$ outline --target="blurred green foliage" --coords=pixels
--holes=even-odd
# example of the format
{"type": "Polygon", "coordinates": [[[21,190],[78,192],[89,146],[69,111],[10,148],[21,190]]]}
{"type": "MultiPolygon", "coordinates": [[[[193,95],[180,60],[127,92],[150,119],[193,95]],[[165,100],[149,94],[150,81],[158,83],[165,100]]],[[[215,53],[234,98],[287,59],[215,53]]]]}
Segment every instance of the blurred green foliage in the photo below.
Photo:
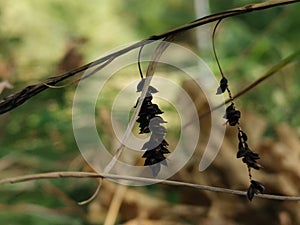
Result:
{"type": "MultiPolygon", "coordinates": [[[[0,78],[10,81],[15,87],[12,91],[5,90],[2,97],[25,86],[61,72],[57,68],[65,54],[69,43],[80,38],[86,39],[86,43],[76,45],[76,49],[83,57],[82,63],[90,61],[116,47],[165,31],[195,19],[194,2],[181,0],[149,1],[130,0],[126,1],[108,0],[67,1],[53,0],[44,1],[36,0],[19,1],[18,0],[0,1],[0,65],[10,65],[11,69],[6,75],[0,74],[0,78]]],[[[50,89],[32,99],[18,108],[0,117],[0,158],[1,178],[46,171],[81,170],[84,163],[77,163],[79,152],[73,136],[72,123],[72,103],[75,86],[61,89],[50,89]]],[[[235,92],[255,80],[275,64],[299,48],[300,33],[299,4],[253,13],[224,20],[219,28],[216,40],[217,49],[221,63],[235,92]]],[[[0,188],[0,223],[9,225],[18,224],[89,224],[86,218],[75,210],[66,210],[68,204],[49,191],[43,182],[33,182],[16,185],[7,185],[0,188]]],[[[238,102],[243,108],[261,113],[271,126],[281,122],[286,122],[299,129],[300,119],[297,113],[300,109],[298,101],[300,97],[300,77],[296,75],[299,61],[284,69],[266,82],[244,96],[238,102]]],[[[69,179],[51,182],[50,186],[59,187],[73,202],[86,199],[93,191],[95,187],[94,181],[69,179]]],[[[250,3],[250,1],[240,1],[236,0],[226,1],[211,1],[211,12],[217,12],[250,3]]],[[[111,93],[102,107],[109,109],[110,104],[109,100],[120,87],[110,89],[111,93]]],[[[210,56],[205,59],[218,74],[214,59],[210,56]]],[[[173,193],[169,193],[170,202],[176,202],[178,197],[173,193]]],[[[103,134],[106,142],[110,142],[110,136],[103,134]]],[[[104,132],[99,128],[99,135],[104,132]]],[[[195,35],[190,31],[189,36],[195,35]]]]}

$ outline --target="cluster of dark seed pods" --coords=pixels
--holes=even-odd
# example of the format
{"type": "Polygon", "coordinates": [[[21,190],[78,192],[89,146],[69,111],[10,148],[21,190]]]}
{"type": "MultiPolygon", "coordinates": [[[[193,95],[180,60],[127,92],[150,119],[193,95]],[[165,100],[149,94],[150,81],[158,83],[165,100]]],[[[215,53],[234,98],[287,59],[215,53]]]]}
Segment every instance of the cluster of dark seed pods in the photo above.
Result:
{"type": "MultiPolygon", "coordinates": [[[[159,92],[153,87],[149,85],[146,95],[144,99],[140,110],[138,119],[136,120],[139,124],[140,134],[147,133],[151,133],[150,139],[144,144],[142,148],[145,152],[142,157],[146,159],[144,165],[150,167],[153,175],[155,177],[157,176],[161,168],[161,165],[167,166],[166,158],[164,154],[170,153],[168,149],[168,142],[164,139],[167,132],[166,128],[160,124],[167,123],[159,115],[163,113],[159,108],[157,104],[152,104],[152,98],[153,100],[152,94],[159,92]]],[[[137,92],[141,92],[145,83],[145,79],[142,79],[139,83],[137,87],[137,92]]]]}
{"type": "Polygon", "coordinates": [[[227,119],[227,123],[231,126],[237,126],[238,130],[238,141],[239,139],[238,147],[237,158],[242,158],[243,163],[247,165],[250,182],[250,185],[247,192],[247,196],[250,201],[252,200],[255,194],[259,193],[263,193],[265,189],[263,185],[257,181],[253,180],[251,173],[251,168],[258,170],[262,167],[256,162],[260,158],[258,154],[252,151],[248,146],[247,142],[248,138],[245,132],[241,128],[239,124],[239,120],[241,116],[241,112],[235,108],[235,105],[230,91],[228,87],[228,81],[223,75],[219,87],[216,94],[223,94],[227,90],[230,100],[231,104],[227,107],[225,113],[224,118],[227,119]]]}
{"type": "Polygon", "coordinates": [[[247,141],[248,139],[246,133],[239,129],[238,136],[239,143],[238,146],[237,158],[241,158],[242,156],[242,161],[250,168],[257,169],[255,170],[259,170],[261,167],[257,162],[258,159],[260,158],[258,154],[252,151],[248,146],[247,141]]]}

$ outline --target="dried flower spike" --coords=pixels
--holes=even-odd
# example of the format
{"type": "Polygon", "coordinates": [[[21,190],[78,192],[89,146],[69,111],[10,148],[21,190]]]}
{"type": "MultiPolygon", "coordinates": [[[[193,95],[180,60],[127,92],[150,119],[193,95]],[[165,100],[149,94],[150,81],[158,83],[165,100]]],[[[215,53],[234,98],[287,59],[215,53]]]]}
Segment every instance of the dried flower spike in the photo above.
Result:
{"type": "Polygon", "coordinates": [[[238,129],[238,141],[239,139],[238,147],[238,151],[236,157],[238,158],[242,158],[243,163],[247,164],[249,178],[251,183],[248,189],[247,194],[248,199],[251,201],[256,193],[263,193],[265,189],[263,185],[256,181],[252,180],[251,168],[258,170],[262,167],[256,162],[260,158],[258,154],[252,151],[248,146],[247,142],[248,138],[245,132],[241,128],[239,124],[239,120],[241,116],[241,112],[235,109],[234,99],[228,86],[228,81],[224,75],[216,53],[214,39],[217,27],[221,21],[220,19],[215,26],[213,31],[212,38],[212,43],[214,55],[221,74],[223,78],[220,80],[220,84],[217,90],[216,95],[221,94],[227,91],[231,103],[226,109],[225,113],[224,118],[227,119],[227,123],[231,126],[236,126],[238,129]]]}
{"type": "Polygon", "coordinates": [[[226,108],[226,112],[224,116],[225,120],[226,118],[230,126],[234,126],[238,124],[239,122],[240,117],[241,115],[240,111],[235,109],[233,102],[231,105],[226,108]]]}
{"type": "MultiPolygon", "coordinates": [[[[154,87],[150,86],[147,91],[146,96],[142,104],[138,119],[136,120],[139,124],[140,130],[140,134],[145,133],[151,133],[149,141],[144,144],[141,149],[145,151],[142,157],[146,158],[144,165],[150,167],[153,176],[156,177],[160,171],[162,165],[167,166],[166,156],[165,158],[164,154],[170,153],[168,149],[168,144],[164,138],[167,132],[166,128],[160,124],[167,123],[159,115],[163,113],[159,108],[157,104],[153,104],[152,101],[153,97],[151,95],[158,92],[154,87]]],[[[141,92],[145,83],[145,79],[142,79],[137,86],[137,92],[141,92]]],[[[137,100],[140,101],[140,99],[137,100]]]]}
{"type": "Polygon", "coordinates": [[[253,168],[259,170],[261,167],[257,162],[258,159],[260,159],[259,155],[251,150],[248,146],[247,141],[248,139],[246,133],[244,132],[239,128],[238,136],[239,144],[238,142],[238,147],[237,158],[239,158],[243,157],[242,160],[246,165],[247,163],[247,167],[253,168]]]}

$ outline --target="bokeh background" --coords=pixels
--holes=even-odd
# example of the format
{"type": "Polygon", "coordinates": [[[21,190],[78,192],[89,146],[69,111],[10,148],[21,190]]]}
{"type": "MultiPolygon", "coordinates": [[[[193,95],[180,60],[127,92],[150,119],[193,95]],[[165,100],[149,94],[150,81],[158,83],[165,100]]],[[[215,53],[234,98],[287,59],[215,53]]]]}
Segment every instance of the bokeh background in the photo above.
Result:
{"type": "MultiPolygon", "coordinates": [[[[145,1],[90,0],[82,1],[64,0],[46,0],[8,1],[0,0],[0,70],[1,98],[28,85],[36,83],[48,77],[63,73],[93,60],[111,50],[182,25],[199,17],[251,3],[249,0],[211,1],[202,0],[188,1],[181,0],[145,1]]],[[[64,225],[71,224],[226,224],[278,224],[283,225],[300,224],[299,203],[282,201],[255,199],[250,203],[243,197],[212,193],[188,188],[176,188],[163,185],[140,187],[124,187],[108,181],[104,181],[98,198],[88,205],[80,206],[76,203],[86,199],[96,190],[97,182],[91,179],[56,179],[0,186],[0,222],[7,225],[26,224],[64,225]]],[[[266,187],[267,193],[300,196],[300,120],[299,113],[300,85],[299,57],[278,73],[237,100],[236,104],[242,112],[242,125],[249,137],[249,143],[261,156],[260,162],[265,169],[254,174],[266,187]]],[[[72,102],[76,85],[58,89],[49,89],[10,112],[0,116],[0,178],[51,171],[92,171],[81,156],[73,136],[72,123],[72,102]]],[[[223,68],[229,79],[231,89],[234,94],[261,76],[273,66],[299,50],[300,30],[299,3],[230,18],[223,21],[218,30],[216,40],[218,54],[223,68]]],[[[210,130],[210,122],[205,118],[201,123],[201,137],[198,148],[190,162],[172,178],[181,181],[245,190],[248,186],[247,170],[240,160],[236,159],[236,129],[228,129],[221,152],[211,166],[201,174],[197,168],[210,130]]],[[[212,24],[180,35],[176,42],[192,50],[204,59],[214,72],[218,74],[211,47],[212,24]]],[[[123,79],[115,79],[107,96],[107,104],[98,105],[97,117],[99,134],[108,147],[113,147],[114,138],[109,121],[111,99],[121,88],[124,80],[138,76],[138,71],[129,70],[123,79]]],[[[186,80],[181,84],[192,97],[200,114],[209,106],[192,81],[186,80]]],[[[176,142],[179,133],[169,124],[169,140],[176,142]]],[[[163,109],[167,118],[174,113],[174,109],[166,105],[163,109]]]]}

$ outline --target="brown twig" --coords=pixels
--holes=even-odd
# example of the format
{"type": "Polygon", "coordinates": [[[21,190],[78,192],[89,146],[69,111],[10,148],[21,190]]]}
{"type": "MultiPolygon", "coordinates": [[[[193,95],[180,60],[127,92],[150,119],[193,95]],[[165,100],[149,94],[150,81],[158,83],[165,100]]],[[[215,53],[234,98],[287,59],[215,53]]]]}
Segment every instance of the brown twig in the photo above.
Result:
{"type": "Polygon", "coordinates": [[[34,85],[30,85],[18,92],[5,97],[0,101],[0,114],[10,111],[19,106],[29,99],[47,89],[51,86],[53,86],[62,81],[74,76],[79,73],[83,72],[90,68],[94,67],[125,54],[128,52],[140,47],[151,43],[155,41],[160,40],[179,33],[185,31],[192,29],[196,27],[226,18],[248,13],[274,7],[295,3],[300,1],[300,0],[272,0],[270,1],[248,5],[241,7],[218,13],[207,16],[196,20],[171,30],[158,35],[154,35],[147,38],[120,50],[112,53],[108,55],[82,66],[74,70],[59,76],[51,77],[44,81],[34,85]]]}
{"type": "MultiPolygon", "coordinates": [[[[111,174],[92,173],[86,172],[64,171],[59,172],[54,172],[42,173],[30,175],[26,175],[13,178],[9,178],[0,180],[0,185],[18,183],[36,180],[46,179],[69,178],[98,178],[114,180],[116,181],[121,180],[143,182],[146,184],[158,183],[168,185],[175,186],[179,186],[193,188],[208,191],[224,193],[226,194],[241,195],[245,196],[247,192],[243,191],[223,188],[203,185],[170,180],[164,180],[152,178],[136,177],[111,174]]],[[[258,194],[257,197],[262,198],[275,200],[296,201],[300,201],[300,196],[288,196],[278,195],[262,194],[258,194]]]]}

